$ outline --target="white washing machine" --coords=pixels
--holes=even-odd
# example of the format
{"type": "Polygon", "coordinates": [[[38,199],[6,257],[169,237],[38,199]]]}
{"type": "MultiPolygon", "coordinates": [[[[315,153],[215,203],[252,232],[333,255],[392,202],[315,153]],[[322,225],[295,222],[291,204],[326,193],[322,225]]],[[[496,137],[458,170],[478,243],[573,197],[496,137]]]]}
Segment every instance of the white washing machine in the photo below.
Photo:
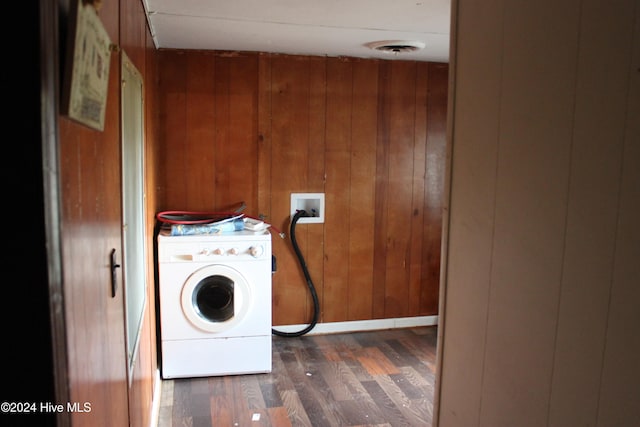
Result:
{"type": "Polygon", "coordinates": [[[164,230],[158,234],[158,261],[160,329],[161,341],[161,370],[163,378],[196,377],[271,372],[272,366],[272,277],[272,261],[271,236],[268,231],[255,232],[246,230],[209,235],[172,236],[164,230]]]}

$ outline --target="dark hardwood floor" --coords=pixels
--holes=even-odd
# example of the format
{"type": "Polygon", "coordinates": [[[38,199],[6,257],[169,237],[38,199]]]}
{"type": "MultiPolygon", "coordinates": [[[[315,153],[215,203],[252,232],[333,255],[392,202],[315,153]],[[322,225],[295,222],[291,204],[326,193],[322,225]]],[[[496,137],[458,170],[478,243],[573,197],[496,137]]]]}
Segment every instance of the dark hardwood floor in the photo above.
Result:
{"type": "Polygon", "coordinates": [[[336,334],[310,335],[294,338],[273,336],[273,360],[272,373],[164,380],[158,427],[272,426],[277,427],[296,426],[415,426],[426,427],[431,426],[435,368],[437,326],[419,327],[336,334]]]}

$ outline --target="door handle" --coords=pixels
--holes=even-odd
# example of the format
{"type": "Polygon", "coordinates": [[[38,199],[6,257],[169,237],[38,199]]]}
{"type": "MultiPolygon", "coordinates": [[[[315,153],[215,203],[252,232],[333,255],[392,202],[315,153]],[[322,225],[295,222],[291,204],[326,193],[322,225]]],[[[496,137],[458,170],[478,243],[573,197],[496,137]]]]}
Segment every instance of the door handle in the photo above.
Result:
{"type": "Polygon", "coordinates": [[[114,248],[111,250],[110,257],[111,282],[111,296],[113,299],[116,295],[117,287],[117,269],[121,266],[116,261],[116,249],[114,248]]]}

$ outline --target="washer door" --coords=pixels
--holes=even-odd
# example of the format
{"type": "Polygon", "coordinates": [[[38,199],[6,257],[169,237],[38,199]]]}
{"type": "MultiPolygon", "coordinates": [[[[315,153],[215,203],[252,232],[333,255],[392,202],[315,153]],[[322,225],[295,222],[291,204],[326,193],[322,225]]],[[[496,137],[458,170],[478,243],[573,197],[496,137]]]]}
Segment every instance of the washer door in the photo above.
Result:
{"type": "Polygon", "coordinates": [[[230,329],[242,321],[249,311],[251,300],[251,290],[248,282],[236,269],[223,265],[211,265],[197,270],[188,278],[183,287],[181,295],[181,304],[184,315],[193,325],[206,332],[222,332],[230,329]]]}

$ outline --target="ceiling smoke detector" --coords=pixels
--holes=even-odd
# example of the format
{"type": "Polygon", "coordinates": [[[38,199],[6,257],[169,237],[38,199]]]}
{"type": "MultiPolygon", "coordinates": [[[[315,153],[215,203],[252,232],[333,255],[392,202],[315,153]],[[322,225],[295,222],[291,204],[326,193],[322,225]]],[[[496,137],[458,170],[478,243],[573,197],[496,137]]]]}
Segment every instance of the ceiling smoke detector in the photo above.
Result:
{"type": "Polygon", "coordinates": [[[387,40],[385,41],[379,41],[367,43],[365,46],[369,47],[371,49],[384,52],[396,54],[402,53],[406,53],[416,51],[424,48],[425,44],[419,41],[401,40],[387,40]]]}

